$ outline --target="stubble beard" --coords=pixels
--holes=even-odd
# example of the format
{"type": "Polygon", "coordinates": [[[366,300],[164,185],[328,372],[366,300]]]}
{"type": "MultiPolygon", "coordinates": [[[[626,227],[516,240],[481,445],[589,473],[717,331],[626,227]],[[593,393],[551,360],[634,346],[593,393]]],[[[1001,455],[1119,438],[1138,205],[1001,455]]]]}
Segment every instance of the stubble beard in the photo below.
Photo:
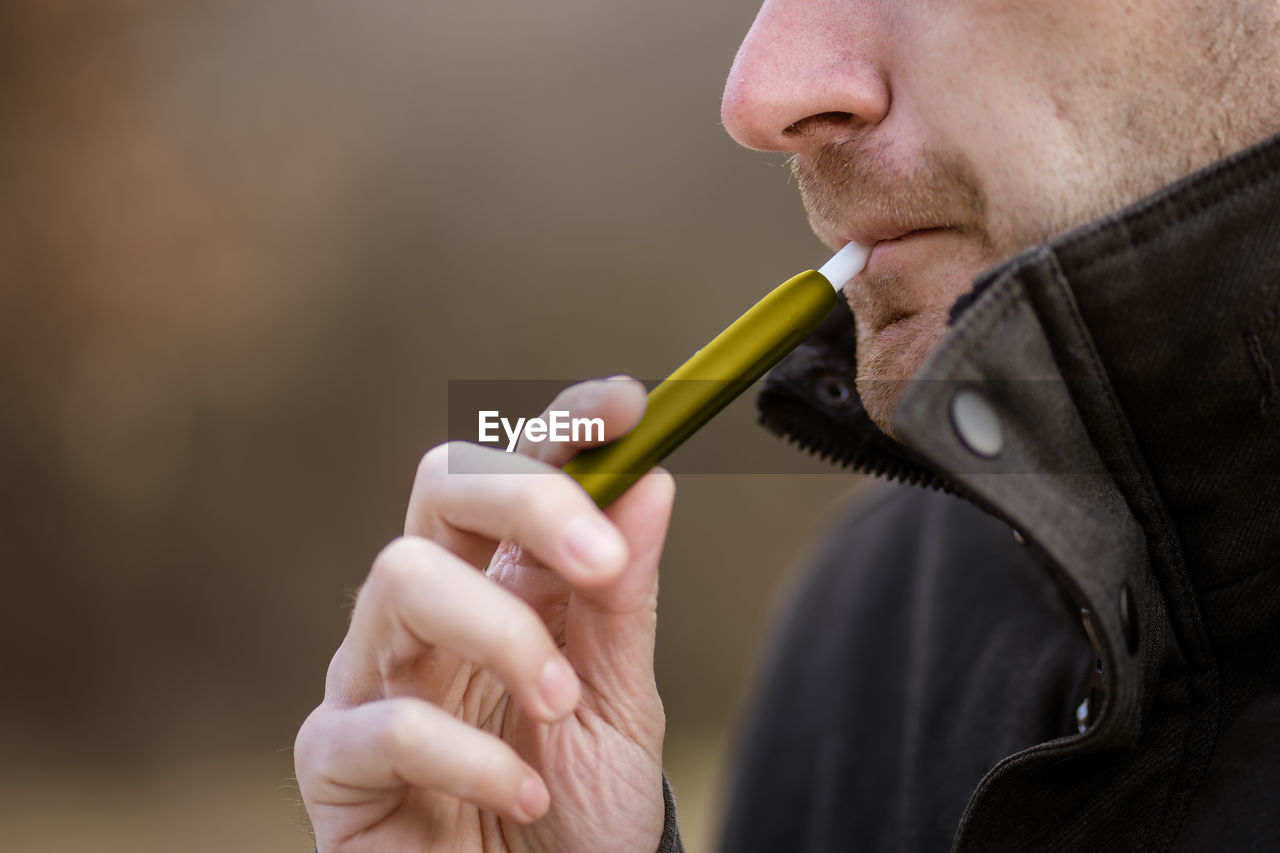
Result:
{"type": "MultiPolygon", "coordinates": [[[[811,225],[820,236],[840,233],[840,223],[878,217],[895,221],[951,224],[968,240],[970,266],[967,291],[982,270],[1126,206],[1226,156],[1280,132],[1280,14],[1259,17],[1259,5],[1240,0],[1206,17],[1203,0],[1189,0],[1182,22],[1164,40],[1184,45],[1162,55],[1139,44],[1125,62],[1133,72],[1120,81],[1090,81],[1087,86],[1112,86],[1112,97],[1091,104],[1091,114],[1076,116],[1075,155],[1085,168],[1068,183],[1033,188],[1015,206],[992,205],[973,165],[957,152],[922,151],[918,168],[907,174],[891,159],[888,142],[867,137],[829,144],[810,159],[795,157],[791,163],[811,225]],[[1200,58],[1190,70],[1177,56],[1200,58]],[[1196,28],[1203,21],[1219,22],[1214,29],[1196,28]]],[[[949,327],[950,306],[962,291],[925,311],[912,323],[915,334],[888,347],[858,348],[857,389],[872,423],[892,437],[891,417],[907,387],[949,327]]],[[[894,271],[866,273],[848,287],[883,293],[910,284],[894,271]]],[[[867,341],[873,332],[858,316],[858,292],[850,290],[848,300],[854,312],[859,342],[867,341]]]]}
{"type": "MultiPolygon", "coordinates": [[[[909,228],[943,226],[973,247],[973,273],[998,259],[999,249],[986,228],[988,205],[971,165],[956,153],[923,151],[917,168],[907,173],[892,159],[886,141],[861,138],[823,145],[811,158],[793,157],[791,164],[813,230],[820,235],[840,235],[848,225],[863,222],[886,222],[909,228]]],[[[962,293],[940,275],[937,281],[913,280],[894,267],[866,272],[846,286],[844,293],[854,316],[857,333],[857,390],[871,421],[891,437],[890,418],[906,387],[947,329],[949,305],[962,293]],[[888,343],[880,333],[895,304],[910,307],[909,335],[898,333],[888,343]]]]}

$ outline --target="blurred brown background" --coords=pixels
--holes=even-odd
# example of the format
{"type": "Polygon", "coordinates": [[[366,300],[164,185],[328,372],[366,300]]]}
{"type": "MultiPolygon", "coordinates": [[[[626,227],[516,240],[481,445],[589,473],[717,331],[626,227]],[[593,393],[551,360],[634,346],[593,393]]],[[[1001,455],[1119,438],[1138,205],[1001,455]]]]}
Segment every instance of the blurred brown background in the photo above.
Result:
{"type": "MultiPolygon", "coordinates": [[[[0,10],[0,394],[0,849],[7,851],[305,851],[289,752],[297,725],[320,697],[326,663],[344,632],[349,599],[378,549],[398,532],[416,459],[445,436],[447,380],[662,376],[769,287],[826,254],[809,233],[781,156],[740,151],[718,125],[718,96],[735,49],[756,11],[754,2],[338,2],[331,0],[27,2],[0,10]]],[[[792,476],[683,476],[664,568],[657,671],[669,717],[668,765],[690,851],[711,849],[731,730],[776,593],[831,510],[855,484],[772,440],[754,425],[749,401],[724,414],[715,437],[749,455],[779,452],[792,476]]]]}

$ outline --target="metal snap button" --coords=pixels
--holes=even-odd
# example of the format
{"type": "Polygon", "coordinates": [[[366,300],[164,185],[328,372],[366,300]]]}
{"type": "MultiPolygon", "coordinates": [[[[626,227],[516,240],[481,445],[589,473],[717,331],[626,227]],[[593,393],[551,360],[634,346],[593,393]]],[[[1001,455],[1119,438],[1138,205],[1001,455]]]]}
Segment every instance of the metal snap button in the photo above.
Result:
{"type": "Polygon", "coordinates": [[[1076,719],[1078,732],[1083,733],[1087,730],[1090,717],[1089,698],[1086,696],[1076,709],[1075,715],[1076,719]]]}
{"type": "Polygon", "coordinates": [[[952,398],[950,404],[950,414],[953,427],[961,441],[975,454],[989,458],[997,456],[1005,446],[1003,432],[995,409],[984,397],[969,388],[957,392],[952,398]]]}
{"type": "Polygon", "coordinates": [[[827,405],[837,409],[846,408],[852,404],[855,396],[851,382],[839,373],[827,370],[821,373],[817,378],[815,385],[819,398],[827,405]]]}

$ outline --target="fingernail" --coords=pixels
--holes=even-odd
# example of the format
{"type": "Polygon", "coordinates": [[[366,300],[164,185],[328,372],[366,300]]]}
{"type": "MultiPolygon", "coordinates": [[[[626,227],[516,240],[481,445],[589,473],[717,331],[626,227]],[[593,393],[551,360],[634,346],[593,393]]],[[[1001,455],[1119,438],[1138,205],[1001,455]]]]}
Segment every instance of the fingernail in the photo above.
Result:
{"type": "Polygon", "coordinates": [[[557,655],[549,660],[544,665],[539,678],[539,691],[543,700],[556,719],[568,713],[576,706],[578,699],[578,680],[576,674],[566,660],[557,655]]]}
{"type": "Polygon", "coordinates": [[[591,573],[614,567],[621,562],[625,554],[625,547],[616,533],[606,524],[590,517],[581,517],[570,522],[565,531],[565,543],[573,558],[579,562],[581,570],[591,573]]]}
{"type": "Polygon", "coordinates": [[[549,805],[549,794],[543,784],[536,775],[529,773],[525,778],[522,784],[519,797],[519,806],[522,811],[531,818],[535,819],[543,814],[549,805]]]}

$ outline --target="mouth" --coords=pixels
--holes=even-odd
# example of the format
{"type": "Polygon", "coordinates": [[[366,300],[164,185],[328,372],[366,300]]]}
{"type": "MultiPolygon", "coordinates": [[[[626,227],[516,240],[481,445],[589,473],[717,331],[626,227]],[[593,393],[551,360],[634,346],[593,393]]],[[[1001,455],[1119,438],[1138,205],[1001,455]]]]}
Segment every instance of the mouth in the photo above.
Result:
{"type": "Polygon", "coordinates": [[[872,273],[878,268],[882,268],[909,247],[919,241],[941,234],[953,232],[955,229],[948,227],[926,227],[907,231],[897,236],[876,241],[867,262],[864,273],[872,273]]]}
{"type": "Polygon", "coordinates": [[[929,293],[922,287],[930,277],[920,275],[942,260],[938,252],[947,253],[949,247],[932,245],[938,236],[954,232],[959,229],[946,226],[928,226],[917,228],[882,229],[880,239],[875,240],[864,270],[843,289],[844,296],[855,316],[859,317],[865,333],[886,340],[910,335],[917,325],[915,321],[930,304],[929,293]]]}
{"type": "Polygon", "coordinates": [[[926,226],[916,227],[872,224],[842,235],[836,240],[842,245],[850,241],[855,241],[865,245],[875,246],[900,242],[918,236],[931,233],[953,231],[958,230],[951,226],[926,226]]]}

